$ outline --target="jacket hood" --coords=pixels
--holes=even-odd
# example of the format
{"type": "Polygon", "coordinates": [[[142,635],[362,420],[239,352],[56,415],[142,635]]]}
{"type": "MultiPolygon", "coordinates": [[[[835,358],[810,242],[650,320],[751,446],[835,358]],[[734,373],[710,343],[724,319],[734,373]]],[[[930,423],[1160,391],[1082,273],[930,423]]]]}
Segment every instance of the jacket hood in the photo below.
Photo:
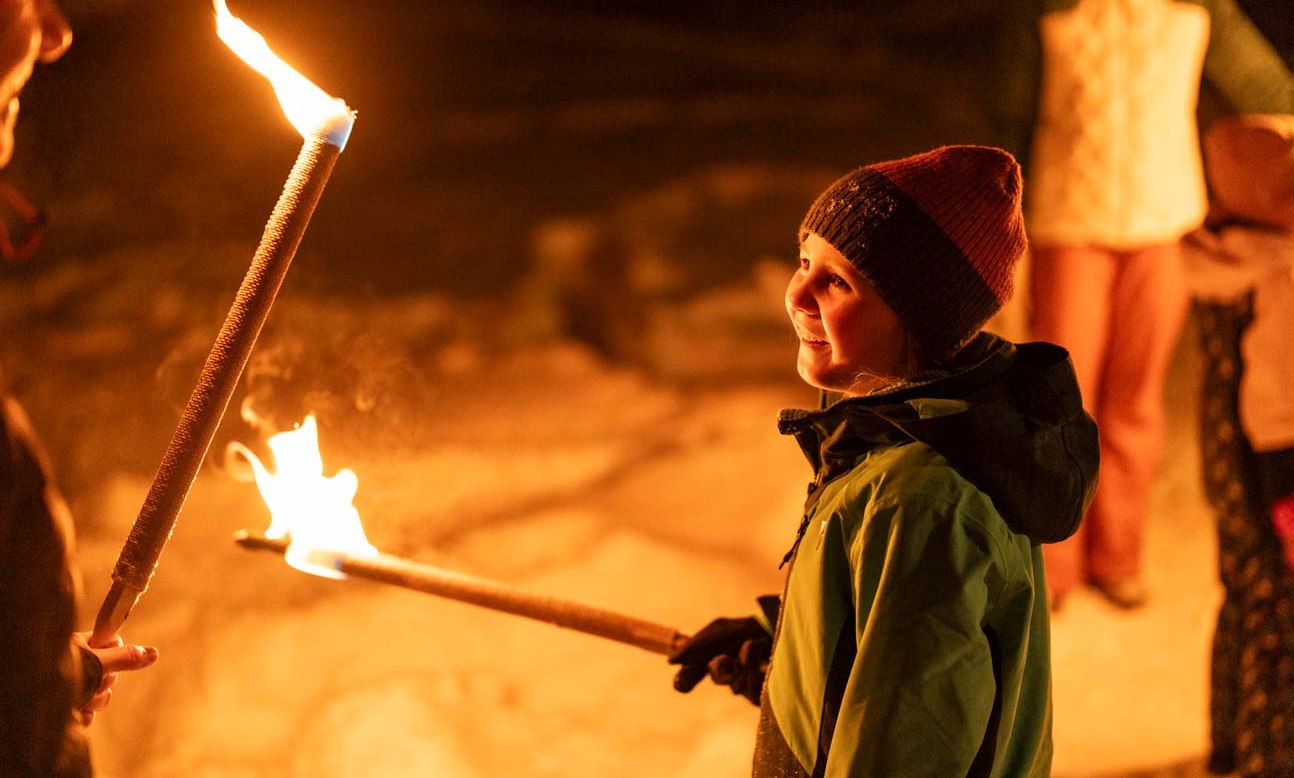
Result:
{"type": "Polygon", "coordinates": [[[983,332],[959,352],[952,366],[918,376],[913,380],[883,393],[845,399],[819,411],[789,410],[779,415],[779,430],[795,436],[822,484],[852,469],[858,458],[876,445],[910,440],[922,442],[946,458],[955,470],[990,497],[1010,529],[1037,542],[1058,542],[1074,534],[1095,492],[1099,451],[1096,424],[1083,409],[1074,370],[1065,349],[1048,343],[1015,344],[983,332]]]}

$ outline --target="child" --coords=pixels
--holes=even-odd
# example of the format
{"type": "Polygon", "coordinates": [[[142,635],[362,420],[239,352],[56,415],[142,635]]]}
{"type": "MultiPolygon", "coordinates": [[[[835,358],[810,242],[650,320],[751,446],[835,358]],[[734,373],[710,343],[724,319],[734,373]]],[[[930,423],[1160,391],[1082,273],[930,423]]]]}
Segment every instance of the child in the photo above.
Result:
{"type": "Polygon", "coordinates": [[[1205,226],[1187,237],[1185,256],[1202,347],[1201,457],[1205,490],[1217,518],[1220,580],[1225,590],[1214,638],[1211,668],[1211,771],[1249,776],[1294,775],[1294,558],[1294,399],[1289,390],[1294,381],[1294,160],[1294,115],[1244,115],[1216,121],[1205,136],[1205,162],[1213,196],[1213,209],[1205,226]]]}
{"type": "Polygon", "coordinates": [[[706,675],[761,703],[754,776],[1048,775],[1052,759],[1048,608],[1040,542],[1056,542],[1074,533],[1094,491],[1098,454],[1095,424],[1084,412],[1071,365],[1064,350],[1049,344],[1014,345],[979,329],[1011,294],[1013,267],[1027,246],[1020,209],[1020,169],[1011,155],[993,147],[952,146],[855,170],[832,185],[814,202],[800,228],[800,265],[788,284],[785,305],[800,343],[797,370],[806,383],[844,398],[819,411],[783,411],[778,427],[797,439],[815,472],[792,551],[779,613],[766,620],[719,618],[669,659],[681,667],[674,686],[687,692],[706,675]],[[766,680],[762,661],[772,640],[766,680]]]}

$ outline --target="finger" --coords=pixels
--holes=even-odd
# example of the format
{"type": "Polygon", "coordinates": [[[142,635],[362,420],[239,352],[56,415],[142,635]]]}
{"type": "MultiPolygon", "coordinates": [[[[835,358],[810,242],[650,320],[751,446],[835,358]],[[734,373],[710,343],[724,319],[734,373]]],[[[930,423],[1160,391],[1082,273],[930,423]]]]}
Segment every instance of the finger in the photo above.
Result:
{"type": "Polygon", "coordinates": [[[755,666],[766,663],[771,653],[771,641],[767,639],[753,639],[743,643],[738,653],[738,657],[742,665],[755,666]]]}
{"type": "Polygon", "coordinates": [[[746,630],[743,620],[721,618],[713,621],[699,631],[677,652],[669,658],[672,664],[686,664],[707,659],[717,654],[734,651],[740,643],[741,637],[746,630]]]}
{"type": "Polygon", "coordinates": [[[108,705],[112,696],[112,689],[107,689],[94,695],[90,699],[81,709],[82,713],[91,716],[94,712],[102,709],[108,705]]]}
{"type": "Polygon", "coordinates": [[[83,635],[87,645],[94,649],[105,649],[117,647],[124,645],[124,640],[119,634],[115,634],[106,640],[98,641],[91,640],[94,634],[90,632],[78,633],[83,635]]]}
{"type": "Polygon", "coordinates": [[[114,672],[110,672],[108,673],[104,673],[99,684],[96,689],[96,693],[105,691],[111,688],[115,683],[117,679],[118,673],[114,672]]]}
{"type": "Polygon", "coordinates": [[[674,681],[674,687],[677,691],[685,693],[689,692],[707,675],[708,667],[701,665],[684,665],[675,676],[674,681]]]}
{"type": "Polygon", "coordinates": [[[709,674],[715,683],[723,685],[731,685],[736,676],[738,668],[736,659],[729,655],[721,655],[712,659],[708,665],[709,674]]]}
{"type": "Polygon", "coordinates": [[[670,656],[668,660],[670,664],[682,665],[693,664],[713,656],[721,647],[715,645],[715,640],[699,635],[694,637],[678,651],[670,656]]]}
{"type": "Polygon", "coordinates": [[[152,664],[158,659],[158,652],[155,647],[138,645],[124,645],[113,648],[96,649],[95,653],[99,658],[106,674],[118,671],[139,670],[152,664]]]}

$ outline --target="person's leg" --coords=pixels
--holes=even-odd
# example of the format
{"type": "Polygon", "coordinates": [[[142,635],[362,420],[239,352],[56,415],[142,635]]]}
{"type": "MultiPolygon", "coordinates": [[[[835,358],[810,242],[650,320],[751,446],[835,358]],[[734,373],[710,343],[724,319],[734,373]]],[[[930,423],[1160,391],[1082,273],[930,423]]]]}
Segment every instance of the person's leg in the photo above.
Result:
{"type": "Polygon", "coordinates": [[[1173,243],[1125,253],[1118,265],[1109,321],[1109,344],[1100,381],[1100,405],[1096,419],[1101,432],[1100,481],[1088,529],[1088,576],[1116,604],[1131,607],[1139,605],[1145,596],[1140,567],[1144,528],[1162,451],[1164,428],[1163,392],[1166,373],[1185,318],[1188,303],[1179,244],[1173,243]]]}
{"type": "MultiPolygon", "coordinates": [[[[1055,343],[1069,350],[1076,372],[1085,408],[1095,417],[1100,401],[1098,394],[1102,365],[1105,359],[1111,290],[1115,275],[1114,257],[1104,250],[1082,247],[1034,247],[1031,258],[1029,322],[1031,338],[1055,343]]],[[[1085,579],[1085,531],[1082,525],[1075,536],[1063,542],[1043,546],[1048,584],[1053,607],[1085,579]]],[[[1089,511],[1084,526],[1092,519],[1089,511]]]]}

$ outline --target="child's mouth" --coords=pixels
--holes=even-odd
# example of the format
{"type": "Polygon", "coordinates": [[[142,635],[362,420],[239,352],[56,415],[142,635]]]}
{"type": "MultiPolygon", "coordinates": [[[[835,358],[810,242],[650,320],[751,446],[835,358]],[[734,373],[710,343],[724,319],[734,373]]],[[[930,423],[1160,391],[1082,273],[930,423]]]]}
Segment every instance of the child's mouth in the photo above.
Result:
{"type": "Polygon", "coordinates": [[[812,348],[824,348],[829,346],[829,342],[818,338],[811,334],[797,328],[797,336],[801,343],[806,346],[812,348]]]}

